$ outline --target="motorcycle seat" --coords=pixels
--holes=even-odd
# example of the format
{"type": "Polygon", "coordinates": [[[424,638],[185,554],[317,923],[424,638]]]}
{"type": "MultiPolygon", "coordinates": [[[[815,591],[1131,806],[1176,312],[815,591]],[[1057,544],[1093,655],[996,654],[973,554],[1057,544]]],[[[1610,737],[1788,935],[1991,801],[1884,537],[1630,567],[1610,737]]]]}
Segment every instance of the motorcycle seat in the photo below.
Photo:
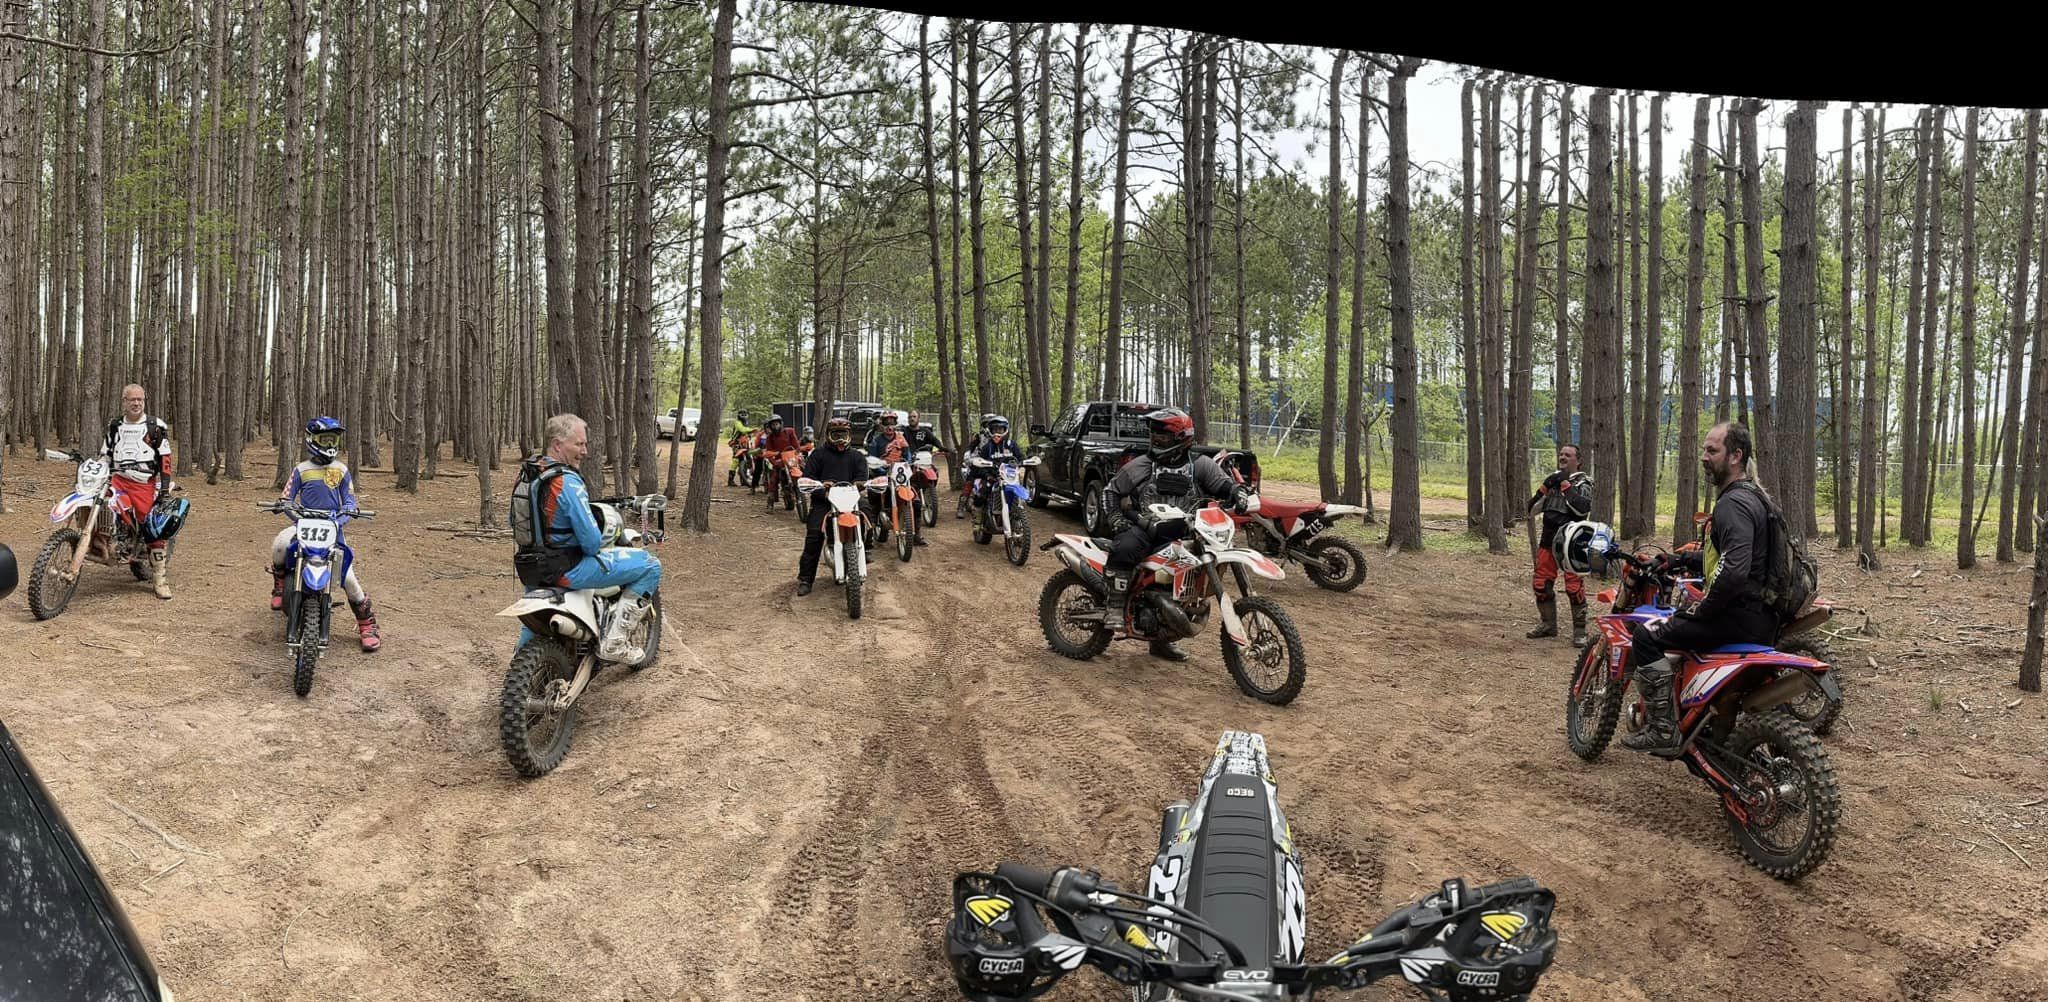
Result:
{"type": "Polygon", "coordinates": [[[524,593],[523,598],[534,599],[544,598],[554,604],[559,604],[563,596],[567,593],[568,589],[550,586],[535,588],[530,588],[524,593]]]}
{"type": "Polygon", "coordinates": [[[622,586],[609,586],[603,588],[595,589],[590,593],[595,597],[610,597],[618,595],[622,590],[622,586]]]}
{"type": "Polygon", "coordinates": [[[1754,644],[1730,644],[1716,647],[1700,653],[1713,655],[1766,653],[1775,650],[1770,645],[1754,644]]]}
{"type": "Polygon", "coordinates": [[[1303,503],[1291,503],[1260,498],[1258,514],[1278,520],[1297,518],[1322,507],[1323,502],[1303,503]]]}

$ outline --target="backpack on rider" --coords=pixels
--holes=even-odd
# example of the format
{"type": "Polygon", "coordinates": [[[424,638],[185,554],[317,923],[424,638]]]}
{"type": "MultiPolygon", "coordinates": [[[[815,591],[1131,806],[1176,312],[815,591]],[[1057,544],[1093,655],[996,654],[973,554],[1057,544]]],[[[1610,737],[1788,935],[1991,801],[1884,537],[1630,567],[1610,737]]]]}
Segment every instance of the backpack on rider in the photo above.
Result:
{"type": "Polygon", "coordinates": [[[522,585],[530,589],[558,586],[561,576],[577,563],[580,557],[564,548],[550,545],[547,538],[549,516],[542,506],[554,489],[553,484],[570,469],[566,464],[544,461],[544,457],[535,456],[523,460],[512,490],[508,519],[515,541],[514,565],[522,585]]]}
{"type": "Polygon", "coordinates": [[[1766,508],[1769,542],[1762,557],[1763,569],[1761,587],[1764,604],[1771,611],[1780,627],[1799,616],[1818,591],[1818,564],[1808,551],[1803,538],[1788,525],[1775,501],[1752,479],[1739,482],[1755,490],[1766,508]]]}

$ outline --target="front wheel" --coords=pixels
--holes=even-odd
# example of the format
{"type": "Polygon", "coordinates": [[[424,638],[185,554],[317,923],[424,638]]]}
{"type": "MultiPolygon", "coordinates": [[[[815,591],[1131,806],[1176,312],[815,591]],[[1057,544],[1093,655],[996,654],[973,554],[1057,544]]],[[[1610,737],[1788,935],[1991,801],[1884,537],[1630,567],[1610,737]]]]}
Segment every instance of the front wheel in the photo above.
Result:
{"type": "MultiPolygon", "coordinates": [[[[1806,725],[1817,737],[1829,734],[1843,707],[1843,702],[1829,698],[1816,687],[1808,687],[1798,700],[1784,704],[1781,709],[1806,725]]],[[[1782,641],[1777,648],[1779,652],[1809,658],[1827,663],[1832,667],[1836,664],[1830,646],[1825,639],[1809,634],[1782,641]]],[[[1839,684],[1840,675],[1836,672],[1836,679],[1839,684]]]]}
{"type": "Polygon", "coordinates": [[[900,562],[908,562],[912,559],[915,533],[916,517],[909,503],[899,500],[896,505],[896,516],[899,526],[896,536],[896,552],[900,562]]]}
{"type": "Polygon", "coordinates": [[[576,707],[552,708],[530,707],[529,702],[546,700],[571,686],[575,669],[574,655],[559,639],[537,635],[512,656],[501,695],[501,745],[511,764],[522,777],[535,778],[545,775],[557,767],[568,752],[576,725],[576,707]]]}
{"type": "Polygon", "coordinates": [[[1061,656],[1077,660],[1089,660],[1103,652],[1112,640],[1111,632],[1104,626],[1102,598],[1091,590],[1072,569],[1063,568],[1050,577],[1043,589],[1039,603],[1039,617],[1044,635],[1053,651],[1061,656]]]}
{"type": "Polygon", "coordinates": [[[649,612],[642,620],[632,639],[645,652],[639,660],[628,665],[629,672],[638,672],[655,663],[658,658],[662,632],[663,614],[660,593],[658,589],[648,595],[649,612]]]}
{"type": "Polygon", "coordinates": [[[1740,760],[1746,768],[1736,779],[1750,793],[1743,797],[1746,819],[1739,818],[1723,799],[1723,811],[1746,859],[1763,872],[1782,880],[1795,880],[1822,865],[1835,840],[1840,816],[1839,791],[1832,766],[1818,740],[1801,723],[1784,713],[1743,714],[1726,748],[1732,760],[1740,760]]]}
{"type": "Polygon", "coordinates": [[[47,620],[55,617],[64,610],[75,592],[79,575],[69,573],[82,537],[76,529],[67,527],[53,532],[41,549],[31,573],[28,600],[34,619],[47,620]]]}
{"type": "Polygon", "coordinates": [[[1012,497],[1006,500],[1009,510],[1011,533],[1005,540],[1005,556],[1012,565],[1022,567],[1028,561],[1032,542],[1032,532],[1028,516],[1024,508],[1019,506],[1012,497]]]}
{"type": "Polygon", "coordinates": [[[863,571],[849,570],[844,583],[844,592],[847,611],[850,619],[861,619],[863,608],[865,575],[863,571]]]}
{"type": "Polygon", "coordinates": [[[1227,668],[1241,690],[1256,699],[1275,705],[1284,705],[1296,698],[1305,682],[1305,657],[1299,632],[1289,616],[1276,604],[1261,595],[1236,600],[1234,604],[1249,643],[1242,648],[1231,639],[1227,630],[1220,630],[1223,656],[1227,668]]]}
{"type": "Polygon", "coordinates": [[[1611,740],[1623,704],[1626,682],[1611,680],[1606,669],[1608,645],[1604,639],[1597,639],[1580,651],[1567,695],[1566,714],[1566,734],[1568,745],[1575,754],[1589,762],[1598,759],[1611,740]]]}
{"type": "Polygon", "coordinates": [[[326,594],[303,594],[297,604],[297,622],[295,634],[298,640],[294,665],[293,688],[296,695],[302,698],[309,696],[317,666],[321,645],[321,635],[318,605],[330,601],[326,594]]]}
{"type": "Polygon", "coordinates": [[[1318,586],[1332,591],[1345,592],[1353,590],[1366,579],[1367,569],[1364,553],[1351,541],[1337,536],[1325,535],[1310,542],[1306,551],[1320,562],[1305,565],[1307,576],[1318,586]]]}

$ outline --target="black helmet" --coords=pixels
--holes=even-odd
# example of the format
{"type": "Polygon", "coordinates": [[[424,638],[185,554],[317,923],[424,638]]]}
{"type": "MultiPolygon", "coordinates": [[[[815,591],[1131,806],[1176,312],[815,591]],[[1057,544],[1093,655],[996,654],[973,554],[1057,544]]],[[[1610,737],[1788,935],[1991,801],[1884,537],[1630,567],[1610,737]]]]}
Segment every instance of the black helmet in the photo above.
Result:
{"type": "Polygon", "coordinates": [[[306,423],[304,440],[309,460],[319,464],[328,464],[338,457],[345,429],[340,421],[330,416],[322,415],[311,419],[306,423]]]}
{"type": "Polygon", "coordinates": [[[735,417],[737,421],[744,425],[748,422],[748,412],[744,409],[740,409],[735,412],[735,417]]]}
{"type": "Polygon", "coordinates": [[[1149,412],[1144,417],[1150,433],[1150,454],[1156,462],[1176,466],[1184,463],[1192,448],[1195,438],[1193,420],[1187,413],[1177,408],[1168,407],[1149,412]]]}
{"type": "MultiPolygon", "coordinates": [[[[1054,965],[1048,972],[1035,963],[1033,944],[1025,942],[1020,929],[1017,908],[1036,908],[1027,900],[1017,898],[1014,888],[1007,882],[987,874],[962,873],[954,881],[954,914],[947,931],[947,956],[962,995],[973,1002],[998,1002],[1035,996],[1050,987],[1050,978],[1055,979],[1065,972],[1054,965]]],[[[1085,950],[1078,942],[1073,947],[1085,950]]]]}

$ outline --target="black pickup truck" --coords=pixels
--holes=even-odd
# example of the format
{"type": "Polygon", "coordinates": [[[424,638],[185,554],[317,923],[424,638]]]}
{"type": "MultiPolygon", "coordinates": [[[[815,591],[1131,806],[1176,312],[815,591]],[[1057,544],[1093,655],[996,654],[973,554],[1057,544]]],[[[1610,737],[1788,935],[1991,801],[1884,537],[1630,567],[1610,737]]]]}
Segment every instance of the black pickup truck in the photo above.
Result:
{"type": "MultiPolygon", "coordinates": [[[[1125,461],[1143,453],[1149,447],[1149,433],[1142,416],[1157,409],[1158,405],[1137,402],[1091,401],[1076,404],[1060,415],[1051,428],[1030,426],[1033,439],[1025,455],[1041,459],[1026,475],[1032,506],[1043,507],[1053,498],[1081,503],[1083,522],[1091,534],[1102,532],[1101,492],[1125,461]]],[[[1227,452],[1239,476],[1255,488],[1259,480],[1256,459],[1248,453],[1206,445],[1196,445],[1195,454],[1214,456],[1227,452]]]]}

